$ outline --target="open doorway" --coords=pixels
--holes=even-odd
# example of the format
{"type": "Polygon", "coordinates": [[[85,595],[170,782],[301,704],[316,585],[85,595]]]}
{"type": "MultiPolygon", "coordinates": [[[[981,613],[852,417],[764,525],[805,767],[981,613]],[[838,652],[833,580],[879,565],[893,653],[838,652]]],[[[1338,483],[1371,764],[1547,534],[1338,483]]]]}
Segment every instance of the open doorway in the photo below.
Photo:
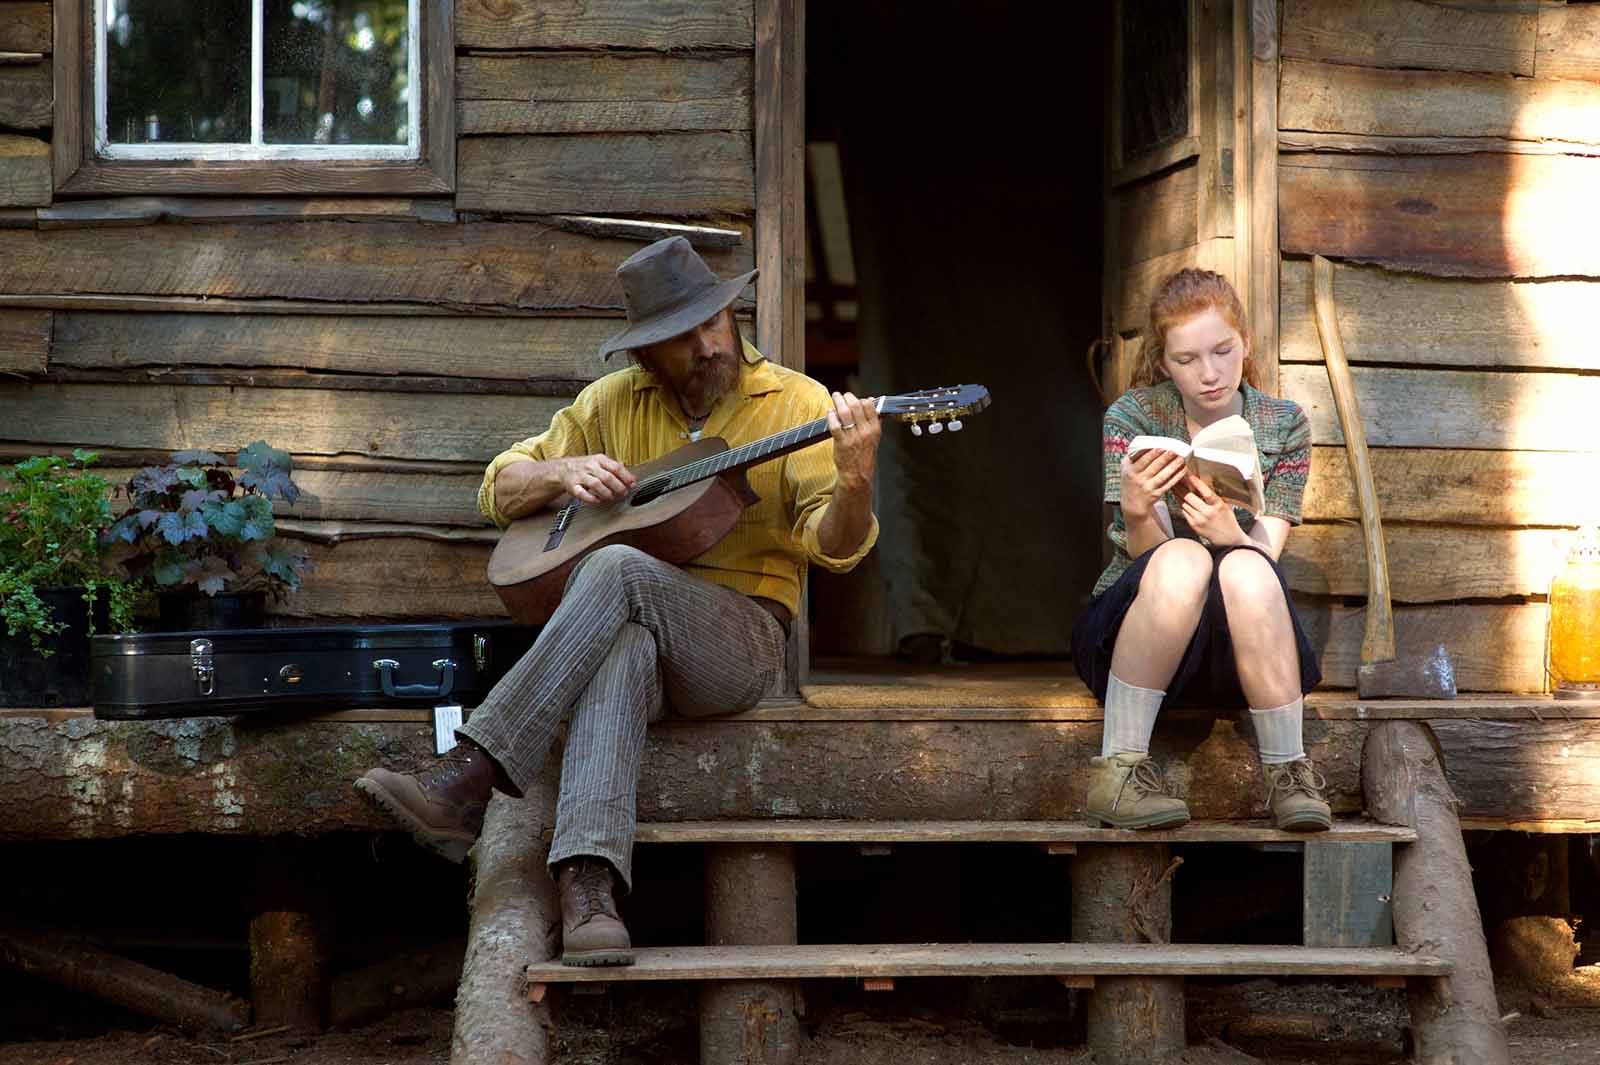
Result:
{"type": "Polygon", "coordinates": [[[916,5],[838,0],[807,0],[807,371],[827,385],[873,395],[970,381],[988,386],[994,403],[956,434],[912,436],[903,425],[886,428],[879,475],[880,548],[854,573],[842,578],[812,569],[813,662],[825,673],[843,657],[919,664],[1067,656],[1070,629],[1102,566],[1100,398],[1086,368],[1085,350],[1101,334],[1105,79],[1103,68],[1111,4],[1041,4],[1027,0],[996,0],[978,7],[955,0],[926,0],[916,5]]]}

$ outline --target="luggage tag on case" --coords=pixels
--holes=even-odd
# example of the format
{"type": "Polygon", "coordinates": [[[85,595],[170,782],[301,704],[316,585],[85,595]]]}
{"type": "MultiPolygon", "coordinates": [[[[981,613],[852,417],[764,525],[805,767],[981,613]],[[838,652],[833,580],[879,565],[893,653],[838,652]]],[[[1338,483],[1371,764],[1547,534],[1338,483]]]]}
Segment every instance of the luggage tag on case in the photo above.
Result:
{"type": "Polygon", "coordinates": [[[435,748],[436,754],[442,756],[459,744],[454,730],[463,724],[463,706],[459,704],[443,704],[433,707],[433,721],[435,748]]]}

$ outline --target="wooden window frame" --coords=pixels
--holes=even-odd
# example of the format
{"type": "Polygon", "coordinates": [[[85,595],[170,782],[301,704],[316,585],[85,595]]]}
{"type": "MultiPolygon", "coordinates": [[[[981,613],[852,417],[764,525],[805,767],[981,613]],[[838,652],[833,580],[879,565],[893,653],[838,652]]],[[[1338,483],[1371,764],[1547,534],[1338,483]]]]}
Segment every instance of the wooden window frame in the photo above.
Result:
{"type": "Polygon", "coordinates": [[[52,162],[55,190],[58,196],[204,194],[245,195],[284,194],[451,194],[455,187],[455,134],[453,0],[419,0],[422,107],[419,157],[400,160],[325,158],[222,160],[215,159],[155,160],[100,157],[96,152],[94,20],[87,5],[96,0],[57,0],[53,5],[56,45],[53,60],[55,103],[52,162]]]}
{"type": "MultiPolygon", "coordinates": [[[[1183,135],[1129,158],[1124,156],[1120,89],[1113,93],[1108,108],[1110,150],[1109,185],[1114,189],[1175,166],[1199,155],[1201,150],[1199,133],[1201,118],[1198,113],[1201,93],[1198,74],[1199,63],[1196,59],[1201,48],[1199,0],[1187,0],[1187,17],[1190,82],[1188,96],[1187,130],[1183,135]]],[[[1115,0],[1112,16],[1111,85],[1119,88],[1124,82],[1124,60],[1122,43],[1123,1],[1115,0]]]]}

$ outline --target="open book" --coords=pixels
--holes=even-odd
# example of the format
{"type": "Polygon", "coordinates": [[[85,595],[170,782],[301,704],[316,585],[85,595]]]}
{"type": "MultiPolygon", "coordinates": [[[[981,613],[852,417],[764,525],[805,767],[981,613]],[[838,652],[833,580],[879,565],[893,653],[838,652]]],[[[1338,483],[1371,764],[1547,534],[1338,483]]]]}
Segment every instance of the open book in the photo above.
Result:
{"type": "Polygon", "coordinates": [[[1130,458],[1148,450],[1167,450],[1186,458],[1190,471],[1205,479],[1219,496],[1258,515],[1265,509],[1259,458],[1251,428],[1243,417],[1235,415],[1219,420],[1196,433],[1191,444],[1164,436],[1137,436],[1130,442],[1128,452],[1130,458]]]}

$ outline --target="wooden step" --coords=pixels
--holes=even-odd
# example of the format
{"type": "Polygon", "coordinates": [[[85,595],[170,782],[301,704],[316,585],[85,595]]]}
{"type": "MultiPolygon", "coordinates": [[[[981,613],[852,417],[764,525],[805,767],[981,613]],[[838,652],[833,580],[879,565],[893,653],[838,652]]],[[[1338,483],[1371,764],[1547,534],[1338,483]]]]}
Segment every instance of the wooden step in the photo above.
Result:
{"type": "Polygon", "coordinates": [[[1198,821],[1175,830],[1145,831],[1093,828],[1083,821],[1011,821],[958,820],[898,821],[783,819],[734,820],[639,823],[636,839],[638,843],[965,843],[992,842],[1062,844],[1097,843],[1256,843],[1365,842],[1408,843],[1417,840],[1415,829],[1356,819],[1337,819],[1330,831],[1322,833],[1293,833],[1275,829],[1264,821],[1198,821]]]}
{"type": "Polygon", "coordinates": [[[1176,944],[1043,944],[800,945],[792,946],[690,946],[638,948],[634,966],[574,969],[552,961],[527,965],[525,974],[530,990],[544,984],[688,980],[745,980],[959,976],[1222,976],[1439,977],[1452,972],[1449,960],[1394,948],[1343,948],[1176,944]]]}

